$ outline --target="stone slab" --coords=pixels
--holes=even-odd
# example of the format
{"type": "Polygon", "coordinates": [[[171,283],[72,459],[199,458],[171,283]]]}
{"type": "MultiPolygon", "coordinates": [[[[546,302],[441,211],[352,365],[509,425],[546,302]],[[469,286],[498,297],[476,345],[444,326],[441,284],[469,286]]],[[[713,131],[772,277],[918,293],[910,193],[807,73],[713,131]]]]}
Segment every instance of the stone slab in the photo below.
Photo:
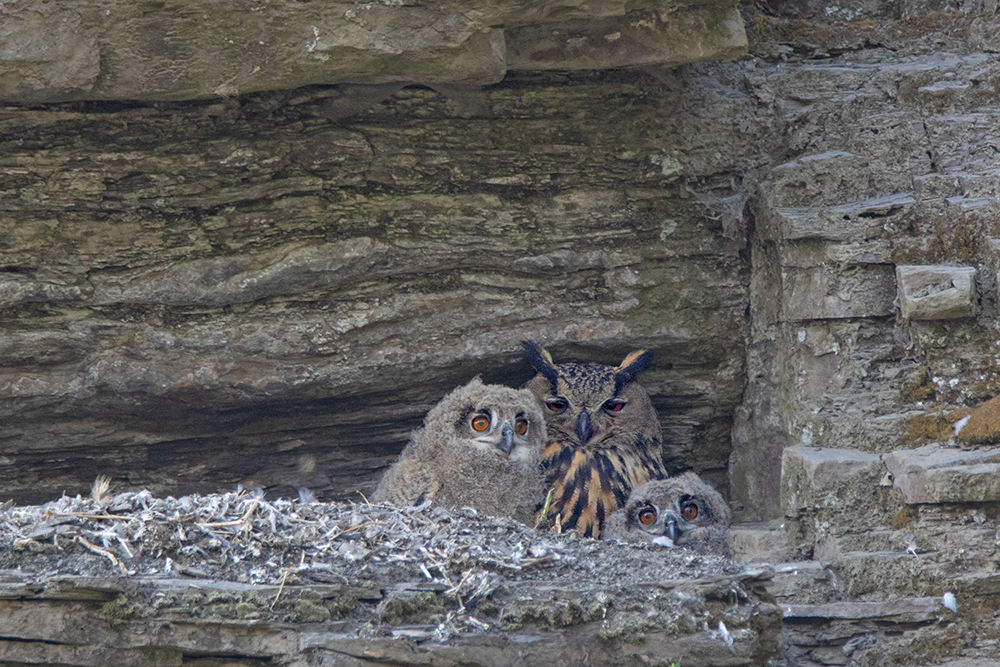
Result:
{"type": "Polygon", "coordinates": [[[798,464],[805,471],[808,482],[815,490],[831,490],[844,481],[870,469],[880,461],[879,456],[855,450],[804,446],[794,446],[784,449],[782,465],[783,470],[788,466],[798,464]]]}
{"type": "Polygon", "coordinates": [[[974,314],[975,296],[975,268],[943,265],[897,265],[896,270],[896,279],[901,313],[904,318],[920,320],[937,320],[969,317],[974,314]]]}
{"type": "Polygon", "coordinates": [[[117,3],[112,0],[84,0],[74,3],[31,1],[0,4],[0,101],[33,103],[85,99],[177,100],[296,88],[316,84],[380,84],[393,83],[490,85],[503,79],[508,69],[508,51],[515,53],[511,66],[523,69],[599,69],[625,66],[674,65],[688,62],[735,58],[746,52],[747,40],[740,14],[731,0],[686,4],[668,0],[627,3],[616,0],[581,3],[466,2],[414,3],[407,0],[384,0],[380,2],[272,3],[251,8],[236,0],[207,3],[179,0],[151,4],[117,3]]]}
{"type": "Polygon", "coordinates": [[[896,218],[912,213],[915,202],[912,193],[898,193],[896,194],[828,207],[776,207],[763,216],[758,228],[761,238],[768,240],[797,240],[814,239],[847,242],[856,242],[877,237],[882,234],[885,218],[896,218]]]}
{"type": "Polygon", "coordinates": [[[785,619],[829,619],[833,620],[896,619],[918,622],[936,618],[941,608],[940,598],[931,597],[907,598],[886,602],[857,602],[849,601],[807,605],[792,605],[782,606],[785,619]]]}
{"type": "Polygon", "coordinates": [[[894,451],[884,457],[885,464],[893,476],[893,483],[902,493],[908,504],[935,503],[993,502],[1000,501],[1000,447],[972,450],[964,450],[937,444],[930,444],[916,449],[894,451]]]}
{"type": "Polygon", "coordinates": [[[823,563],[815,560],[779,563],[773,566],[773,575],[766,585],[767,591],[776,598],[778,605],[793,603],[801,604],[817,604],[835,601],[839,597],[831,573],[823,563]]]}
{"type": "Polygon", "coordinates": [[[630,10],[623,16],[596,20],[581,19],[514,27],[507,29],[507,59],[509,68],[529,70],[544,69],[571,70],[644,65],[672,65],[709,60],[732,60],[746,53],[747,39],[741,16],[735,8],[728,11],[710,11],[704,6],[691,6],[678,10],[675,2],[657,2],[651,7],[630,10]]]}
{"type": "Polygon", "coordinates": [[[844,482],[865,473],[875,474],[882,464],[878,456],[855,450],[801,446],[785,448],[782,458],[781,491],[782,506],[787,513],[797,509],[819,505],[836,504],[835,494],[844,482]]]}
{"type": "Polygon", "coordinates": [[[781,316],[782,321],[804,321],[820,319],[844,319],[868,317],[883,317],[892,314],[896,288],[891,265],[872,264],[841,267],[826,265],[809,268],[783,267],[781,278],[783,298],[781,316]]]}
{"type": "Polygon", "coordinates": [[[782,520],[773,520],[767,522],[735,525],[726,533],[732,559],[743,562],[777,562],[789,560],[793,556],[794,550],[789,544],[788,536],[782,520]]]}

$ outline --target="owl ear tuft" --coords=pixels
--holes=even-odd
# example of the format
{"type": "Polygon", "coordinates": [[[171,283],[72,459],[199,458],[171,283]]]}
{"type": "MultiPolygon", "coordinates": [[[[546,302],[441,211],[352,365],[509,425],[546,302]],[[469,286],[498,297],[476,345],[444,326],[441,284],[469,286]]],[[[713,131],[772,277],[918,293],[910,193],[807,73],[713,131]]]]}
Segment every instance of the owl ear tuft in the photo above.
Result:
{"type": "Polygon", "coordinates": [[[525,359],[535,370],[549,381],[552,387],[553,394],[556,392],[556,387],[559,374],[550,353],[538,344],[532,341],[526,340],[522,342],[525,354],[525,359]]]}
{"type": "Polygon", "coordinates": [[[638,375],[649,368],[652,362],[653,352],[646,350],[639,350],[629,353],[617,368],[615,373],[616,393],[623,387],[628,384],[635,381],[638,375]]]}

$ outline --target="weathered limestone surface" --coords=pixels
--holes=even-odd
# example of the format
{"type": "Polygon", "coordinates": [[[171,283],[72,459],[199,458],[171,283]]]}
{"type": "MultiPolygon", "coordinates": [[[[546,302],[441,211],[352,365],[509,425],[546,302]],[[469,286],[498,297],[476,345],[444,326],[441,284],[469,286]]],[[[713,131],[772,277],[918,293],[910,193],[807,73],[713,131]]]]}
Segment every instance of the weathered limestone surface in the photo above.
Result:
{"type": "Polygon", "coordinates": [[[976,269],[969,267],[961,267],[934,265],[929,266],[897,265],[896,272],[901,317],[913,319],[933,320],[963,318],[973,315],[975,306],[975,297],[974,286],[976,269]]]}
{"type": "MultiPolygon", "coordinates": [[[[971,408],[997,393],[995,254],[990,248],[998,206],[997,159],[991,149],[1000,113],[993,98],[977,93],[981,81],[993,89],[999,73],[994,58],[976,49],[994,39],[983,33],[996,23],[995,8],[951,22],[944,14],[927,15],[920,28],[913,22],[776,22],[759,15],[749,21],[752,53],[788,59],[787,66],[751,70],[755,93],[774,113],[784,141],[750,197],[755,233],[751,238],[750,327],[747,390],[735,424],[730,470],[733,494],[759,518],[780,514],[777,490],[782,452],[791,445],[821,445],[879,454],[950,437],[953,424],[971,408]],[[897,265],[940,265],[986,268],[963,271],[962,320],[906,320],[897,303],[897,265]],[[862,46],[867,41],[897,48],[900,59],[862,46]],[[939,36],[944,53],[922,41],[929,32],[939,36]],[[815,47],[786,47],[808,33],[815,47]]],[[[864,16],[872,8],[850,7],[864,16]]]]}
{"type": "Polygon", "coordinates": [[[914,450],[896,450],[885,457],[886,466],[893,476],[894,482],[908,503],[971,503],[1000,501],[1000,448],[985,448],[971,451],[931,444],[914,450]]]}
{"type": "Polygon", "coordinates": [[[849,449],[826,448],[795,446],[784,449],[782,464],[782,504],[786,513],[793,513],[798,509],[813,506],[829,506],[837,503],[836,492],[862,475],[871,476],[879,473],[883,466],[879,456],[849,449]]]}
{"type": "Polygon", "coordinates": [[[742,169],[753,152],[750,135],[717,131],[706,110],[748,105],[742,92],[713,89],[670,97],[687,86],[684,74],[606,74],[514,78],[473,101],[484,109],[465,112],[463,102],[429,89],[405,88],[348,120],[330,120],[328,88],[210,103],[195,102],[92,110],[63,106],[3,111],[0,317],[0,482],[7,497],[41,501],[60,491],[83,491],[99,473],[163,494],[256,485],[286,496],[305,486],[326,498],[368,492],[439,397],[474,375],[518,386],[532,374],[521,358],[521,339],[542,340],[560,358],[618,363],[633,348],[652,347],[658,360],[642,378],[661,414],[670,469],[696,468],[724,486],[732,412],[742,393],[747,267],[741,256],[746,239],[726,232],[724,198],[734,195],[731,181],[717,182],[715,172],[742,169]]]}
{"type": "MultiPolygon", "coordinates": [[[[6,3],[0,13],[0,244],[0,488],[19,503],[83,491],[98,472],[129,488],[149,487],[161,495],[260,484],[271,498],[307,487],[326,499],[367,491],[435,400],[473,375],[517,385],[529,377],[518,348],[523,337],[546,342],[558,358],[615,363],[638,346],[657,350],[657,363],[642,377],[662,418],[669,471],[693,468],[728,492],[739,518],[770,521],[734,529],[734,552],[742,558],[781,560],[767,585],[784,610],[784,666],[974,663],[996,659],[1000,525],[991,449],[963,450],[957,463],[943,453],[961,421],[1000,390],[998,299],[1000,192],[1000,19],[993,1],[782,2],[742,5],[750,54],[738,61],[664,68],[686,59],[734,58],[742,37],[732,7],[657,3],[470,5],[131,5],[6,3]],[[898,266],[964,266],[959,319],[912,318],[898,266]]],[[[40,641],[55,661],[68,662],[65,647],[40,641]]],[[[639,624],[646,612],[639,603],[624,618],[639,624]]],[[[698,629],[719,651],[718,629],[698,629]]]]}
{"type": "Polygon", "coordinates": [[[144,492],[59,500],[42,506],[0,510],[0,663],[73,666],[280,665],[617,665],[658,664],[762,666],[780,653],[781,614],[764,589],[771,570],[680,550],[614,544],[538,531],[517,523],[431,507],[401,509],[378,505],[275,501],[247,493],[159,499],[144,492]],[[101,533],[117,536],[102,542],[101,533]]]}
{"type": "Polygon", "coordinates": [[[78,99],[191,99],[322,84],[412,82],[427,84],[489,85],[502,80],[508,69],[596,69],[632,65],[669,64],[734,58],[745,53],[747,42],[741,18],[731,0],[695,3],[665,0],[630,3],[613,0],[591,3],[567,2],[451,2],[417,3],[406,0],[384,0],[368,3],[247,3],[236,0],[208,3],[179,0],[149,4],[116,3],[110,0],[91,0],[69,4],[38,2],[5,3],[0,9],[0,101],[37,102],[78,99]]]}

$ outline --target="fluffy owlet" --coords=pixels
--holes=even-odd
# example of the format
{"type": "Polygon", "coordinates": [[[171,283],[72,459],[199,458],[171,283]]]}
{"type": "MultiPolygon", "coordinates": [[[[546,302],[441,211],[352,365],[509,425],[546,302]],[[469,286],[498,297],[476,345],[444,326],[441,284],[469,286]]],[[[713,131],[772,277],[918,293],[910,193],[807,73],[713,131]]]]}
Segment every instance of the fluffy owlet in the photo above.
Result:
{"type": "Polygon", "coordinates": [[[625,505],[608,518],[605,537],[631,543],[654,543],[666,547],[683,546],[704,554],[729,555],[726,533],[731,521],[731,511],[721,495],[691,471],[675,477],[648,482],[634,489],[625,505]]]}
{"type": "Polygon", "coordinates": [[[547,429],[546,445],[541,455],[547,484],[553,493],[549,514],[557,518],[563,530],[576,530],[580,536],[601,537],[607,517],[626,501],[632,488],[649,480],[664,477],[661,449],[661,427],[648,393],[635,382],[636,376],[649,366],[652,354],[643,350],[631,353],[616,367],[598,364],[554,363],[550,354],[536,343],[524,341],[526,359],[539,374],[525,385],[542,403],[547,429]]]}
{"type": "Polygon", "coordinates": [[[470,506],[487,515],[511,517],[526,523],[530,522],[539,499],[544,495],[544,480],[539,465],[544,433],[544,423],[540,408],[530,392],[497,385],[486,385],[476,378],[447,395],[426,416],[424,426],[413,433],[399,460],[385,472],[372,497],[372,501],[387,501],[399,505],[415,505],[431,498],[436,504],[454,507],[470,506]]]}

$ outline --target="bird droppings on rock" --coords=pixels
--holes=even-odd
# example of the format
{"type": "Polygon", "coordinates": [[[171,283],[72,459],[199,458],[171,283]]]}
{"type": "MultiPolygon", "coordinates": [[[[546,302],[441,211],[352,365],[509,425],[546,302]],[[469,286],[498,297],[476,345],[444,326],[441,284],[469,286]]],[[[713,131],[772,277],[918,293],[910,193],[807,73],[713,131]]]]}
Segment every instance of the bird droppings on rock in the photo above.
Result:
{"type": "Polygon", "coordinates": [[[53,563],[72,564],[72,571],[79,575],[172,576],[198,571],[199,576],[253,584],[278,584],[291,578],[321,582],[371,581],[408,572],[427,582],[447,584],[448,596],[457,601],[473,591],[479,598],[493,589],[489,586],[471,587],[473,576],[486,573],[511,575],[518,579],[552,579],[551,575],[603,585],[629,585],[663,579],[690,579],[742,572],[744,567],[719,557],[706,557],[692,564],[686,551],[664,554],[663,550],[613,544],[535,530],[512,520],[486,517],[470,509],[448,510],[426,503],[418,508],[397,508],[388,504],[310,503],[282,499],[268,500],[261,493],[242,491],[222,494],[156,498],[143,491],[124,493],[100,501],[79,496],[63,498],[40,506],[11,507],[0,513],[0,545],[9,548],[0,555],[0,567],[42,573],[53,563]]]}
{"type": "MultiPolygon", "coordinates": [[[[427,504],[413,509],[381,504],[321,503],[266,498],[260,491],[158,498],[145,491],[108,495],[98,487],[90,497],[64,497],[41,506],[7,507],[0,512],[0,620],[24,599],[52,599],[55,590],[72,590],[97,603],[95,621],[111,629],[183,617],[185,623],[220,622],[247,628],[246,623],[322,625],[345,641],[399,638],[435,643],[486,635],[514,645],[540,633],[573,632],[584,654],[598,645],[588,643],[620,638],[677,642],[678,658],[686,655],[688,641],[731,656],[729,644],[711,638],[723,617],[735,642],[733,650],[748,661],[776,639],[781,624],[776,608],[757,597],[769,573],[718,557],[648,546],[623,545],[536,530],[512,520],[487,517],[468,509],[450,510],[427,504]],[[641,628],[628,619],[642,616],[641,628]]],[[[107,639],[101,631],[92,642],[95,647],[107,639]]]]}

